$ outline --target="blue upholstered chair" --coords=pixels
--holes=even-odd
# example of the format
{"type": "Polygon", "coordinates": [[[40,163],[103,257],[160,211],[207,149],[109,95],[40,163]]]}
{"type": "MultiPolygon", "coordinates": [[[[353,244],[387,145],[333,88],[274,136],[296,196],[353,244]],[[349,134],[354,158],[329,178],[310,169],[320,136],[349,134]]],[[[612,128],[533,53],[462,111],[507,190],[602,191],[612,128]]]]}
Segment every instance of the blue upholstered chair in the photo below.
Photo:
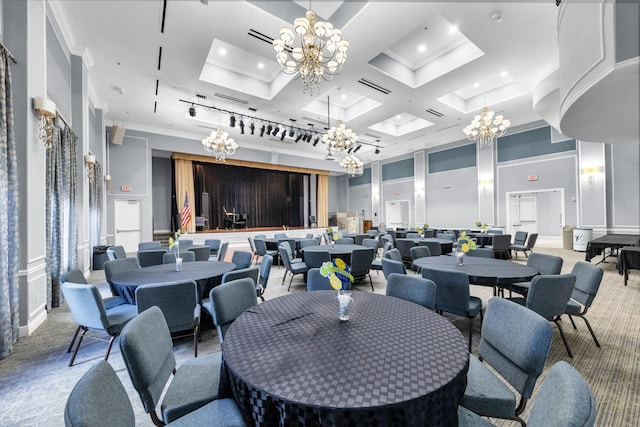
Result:
{"type": "Polygon", "coordinates": [[[471,250],[467,252],[466,256],[476,257],[493,258],[494,258],[494,254],[492,249],[490,248],[480,248],[478,247],[477,249],[471,250]]]}
{"type": "Polygon", "coordinates": [[[308,251],[304,253],[304,261],[309,269],[314,268],[320,268],[324,262],[328,262],[331,261],[331,254],[327,251],[308,251]]]}
{"type": "MultiPolygon", "coordinates": [[[[70,282],[78,284],[88,284],[84,275],[79,269],[75,268],[68,271],[63,274],[61,278],[61,283],[70,282]]],[[[114,296],[110,297],[103,297],[102,300],[107,310],[118,305],[126,303],[125,299],[121,296],[114,296]]]]}
{"type": "MultiPolygon", "coordinates": [[[[416,245],[418,246],[411,247],[410,251],[413,262],[414,261],[419,258],[430,257],[431,255],[429,248],[425,246],[421,245],[416,245]]],[[[412,263],[410,268],[414,271],[419,272],[420,268],[412,263]]]]}
{"type": "Polygon", "coordinates": [[[224,336],[234,320],[247,309],[258,304],[257,299],[255,283],[251,278],[242,278],[235,280],[229,281],[215,287],[210,291],[209,298],[211,305],[213,322],[216,328],[221,346],[224,341],[224,336]]]}
{"type": "MultiPolygon", "coordinates": [[[[119,336],[124,326],[137,315],[136,305],[127,304],[119,304],[107,309],[98,290],[95,286],[82,283],[75,283],[67,281],[60,286],[66,302],[73,317],[78,326],[66,353],[71,351],[77,339],[77,342],[68,366],[72,366],[85,334],[90,330],[105,333],[110,336],[109,342],[104,359],[108,359],[115,338],[119,336]]],[[[91,336],[87,338],[99,339],[91,336]]]]}
{"type": "MultiPolygon", "coordinates": [[[[273,257],[278,257],[278,251],[276,250],[269,250],[267,249],[265,239],[256,237],[254,240],[254,244],[259,257],[264,257],[265,255],[269,255],[273,257]]],[[[257,259],[256,262],[257,264],[257,259]]]]}
{"type": "Polygon", "coordinates": [[[528,236],[528,232],[526,231],[516,231],[513,242],[510,244],[515,245],[524,245],[526,241],[528,236]]]}
{"type": "Polygon", "coordinates": [[[386,257],[381,259],[382,268],[384,275],[387,280],[392,273],[405,274],[406,276],[406,268],[403,262],[386,257]]]}
{"type": "Polygon", "coordinates": [[[584,321],[597,347],[601,347],[586,316],[588,310],[596,296],[604,273],[603,269],[593,264],[579,260],[574,266],[571,273],[576,277],[576,282],[571,297],[565,309],[564,313],[568,315],[575,330],[577,328],[573,320],[573,316],[581,317],[584,321]]]}
{"type": "MultiPolygon", "coordinates": [[[[541,275],[547,275],[560,274],[562,269],[563,261],[561,257],[546,254],[532,253],[530,257],[527,260],[527,265],[536,268],[541,275]]],[[[504,286],[504,289],[526,296],[531,282],[519,282],[504,286]]]]}
{"type": "Polygon", "coordinates": [[[528,252],[531,252],[537,240],[538,233],[533,233],[528,236],[528,241],[524,244],[510,244],[510,250],[514,253],[517,259],[517,253],[520,251],[524,253],[526,258],[528,258],[528,252]]]}
{"type": "Polygon", "coordinates": [[[123,246],[119,245],[115,246],[110,246],[107,250],[107,251],[111,250],[114,258],[112,259],[122,259],[127,258],[127,256],[123,246]]]}
{"type": "Polygon", "coordinates": [[[298,257],[296,251],[296,243],[294,239],[284,239],[278,241],[278,249],[284,248],[291,263],[298,263],[303,261],[302,258],[298,257]]]}
{"type": "MultiPolygon", "coordinates": [[[[178,253],[180,257],[184,262],[195,262],[195,253],[189,250],[185,250],[178,253]]],[[[168,252],[163,255],[163,264],[172,264],[176,262],[176,256],[175,252],[168,252]]]]}
{"type": "Polygon", "coordinates": [[[173,338],[193,336],[194,346],[194,357],[198,357],[198,341],[200,334],[201,307],[198,301],[198,287],[195,281],[184,281],[171,283],[149,284],[137,286],[135,294],[138,314],[153,306],[159,307],[162,311],[173,338]]]}
{"type": "Polygon", "coordinates": [[[248,240],[252,255],[252,261],[253,263],[253,258],[255,258],[255,263],[257,266],[257,261],[259,257],[259,255],[256,249],[254,240],[255,239],[250,236],[247,236],[247,240],[248,240]]]}
{"type": "Polygon", "coordinates": [[[436,284],[432,281],[416,275],[411,275],[392,273],[387,279],[386,295],[403,299],[414,302],[435,311],[436,292],[437,294],[436,284]]]}
{"type": "Polygon", "coordinates": [[[350,237],[344,237],[337,239],[335,242],[335,244],[342,245],[353,245],[354,243],[354,239],[350,237]]]}
{"type": "Polygon", "coordinates": [[[247,268],[251,266],[253,258],[253,253],[246,251],[239,251],[237,250],[233,252],[231,262],[236,265],[235,269],[238,270],[247,268]]]}
{"type": "Polygon", "coordinates": [[[431,254],[431,256],[439,256],[442,254],[442,250],[441,245],[438,241],[420,241],[419,245],[428,247],[431,254]]]}
{"type": "Polygon", "coordinates": [[[423,236],[420,233],[416,232],[407,232],[406,234],[406,238],[420,238],[423,236]]]}
{"type": "Polygon", "coordinates": [[[172,422],[204,406],[218,398],[219,380],[221,364],[221,351],[191,359],[177,367],[173,349],[172,337],[161,309],[154,306],[141,313],[126,325],[120,337],[120,347],[122,356],[131,381],[141,399],[145,412],[149,413],[154,425],[172,422]],[[160,415],[155,411],[160,408],[160,415]]]}
{"type": "Polygon", "coordinates": [[[142,242],[138,243],[138,251],[154,249],[158,249],[161,247],[161,243],[158,241],[150,241],[148,242],[142,242]]]}
{"type": "Polygon", "coordinates": [[[186,250],[194,253],[195,257],[195,261],[208,261],[210,257],[210,249],[208,246],[204,245],[202,246],[193,246],[186,249],[186,250]]]}
{"type": "Polygon", "coordinates": [[[307,276],[307,292],[323,290],[334,290],[330,283],[330,279],[321,275],[320,268],[313,268],[308,271],[307,276]]]}
{"type": "Polygon", "coordinates": [[[271,269],[273,261],[273,257],[270,255],[264,255],[260,267],[258,281],[256,288],[256,292],[257,296],[261,298],[262,301],[265,301],[263,294],[267,287],[271,269]]]}
{"type": "Polygon", "coordinates": [[[385,254],[383,258],[392,259],[390,260],[398,261],[402,262],[402,257],[398,249],[394,248],[393,249],[389,249],[385,254]]]}
{"type": "MultiPolygon", "coordinates": [[[[542,383],[532,406],[527,424],[530,427],[562,426],[591,427],[595,425],[596,411],[596,405],[594,397],[588,385],[578,371],[565,361],[560,361],[552,366],[542,383]]],[[[458,427],[475,427],[494,426],[490,422],[463,407],[458,407],[458,427]]]]}
{"type": "Polygon", "coordinates": [[[163,254],[167,253],[166,249],[160,248],[152,249],[141,250],[137,252],[138,261],[140,265],[140,267],[144,267],[163,264],[163,254]]]}
{"type": "Polygon", "coordinates": [[[113,296],[118,296],[121,294],[111,280],[112,277],[116,274],[140,268],[140,265],[137,257],[132,257],[126,258],[121,259],[117,259],[104,262],[104,270],[105,278],[109,285],[111,291],[113,296]]]}
{"type": "Polygon", "coordinates": [[[510,249],[511,241],[511,234],[498,234],[493,237],[492,245],[490,245],[494,252],[494,257],[500,259],[511,259],[511,253],[510,249]]]}
{"type": "Polygon", "coordinates": [[[509,300],[493,296],[488,302],[482,329],[480,344],[478,350],[479,359],[471,355],[467,377],[467,384],[461,405],[474,413],[485,416],[515,420],[525,426],[524,421],[518,416],[523,412],[535,386],[536,382],[543,370],[553,335],[553,330],[548,321],[535,312],[509,300]],[[486,363],[516,390],[520,396],[520,402],[516,402],[516,396],[512,389],[493,373],[484,363],[486,363]]]}
{"type": "Polygon", "coordinates": [[[194,244],[192,239],[188,239],[180,237],[178,242],[181,250],[185,250],[193,246],[194,244]]]}
{"type": "Polygon", "coordinates": [[[468,347],[471,353],[473,329],[473,321],[480,313],[480,318],[482,323],[482,299],[470,295],[469,282],[468,276],[465,272],[459,271],[452,271],[434,268],[423,267],[421,271],[422,277],[433,281],[436,285],[438,290],[436,296],[436,310],[441,313],[446,312],[469,318],[469,338],[468,347]]]}
{"type": "Polygon", "coordinates": [[[374,259],[377,255],[378,250],[381,246],[381,245],[380,241],[374,238],[364,238],[362,242],[362,246],[375,249],[374,250],[374,259]]]}
{"type": "Polygon", "coordinates": [[[230,242],[226,241],[221,243],[219,250],[218,249],[217,261],[225,261],[226,255],[228,249],[229,243],[230,242]]]}
{"type": "Polygon", "coordinates": [[[299,245],[301,250],[306,247],[319,245],[319,244],[316,239],[312,238],[303,239],[299,241],[299,245]]]}
{"type": "Polygon", "coordinates": [[[371,287],[373,292],[375,290],[372,281],[370,274],[370,269],[375,253],[373,248],[366,248],[362,249],[357,249],[352,251],[351,258],[351,273],[354,278],[354,284],[365,283],[367,275],[369,278],[371,287]]]}
{"type": "Polygon", "coordinates": [[[210,257],[217,259],[219,249],[222,241],[219,239],[207,239],[204,241],[204,245],[209,247],[210,249],[210,257]]]}
{"type": "Polygon", "coordinates": [[[288,290],[290,290],[293,278],[297,274],[302,274],[307,273],[308,269],[307,265],[303,262],[291,262],[289,255],[284,245],[279,247],[279,253],[286,270],[285,275],[284,273],[282,283],[283,285],[287,275],[291,274],[290,284],[289,282],[288,290]]]}
{"type": "MultiPolygon", "coordinates": [[[[376,258],[372,261],[371,265],[371,269],[376,271],[376,275],[378,272],[382,270],[382,263],[381,258],[376,258]]],[[[385,242],[383,247],[383,251],[382,256],[384,258],[388,250],[392,249],[392,243],[388,242],[385,242]]]]}
{"type": "Polygon", "coordinates": [[[401,258],[405,265],[410,266],[412,262],[411,252],[411,248],[417,244],[412,240],[397,239],[396,244],[396,249],[400,252],[401,258]]]}

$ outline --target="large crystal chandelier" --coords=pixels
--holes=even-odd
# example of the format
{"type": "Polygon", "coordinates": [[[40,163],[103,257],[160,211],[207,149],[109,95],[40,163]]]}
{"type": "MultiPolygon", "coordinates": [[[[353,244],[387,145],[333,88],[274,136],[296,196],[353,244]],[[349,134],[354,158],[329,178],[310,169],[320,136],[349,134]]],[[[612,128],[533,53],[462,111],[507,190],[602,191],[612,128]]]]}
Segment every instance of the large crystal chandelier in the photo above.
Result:
{"type": "Polygon", "coordinates": [[[207,152],[212,153],[215,159],[221,162],[225,162],[226,156],[233,155],[238,147],[238,145],[233,138],[229,138],[228,133],[223,131],[221,127],[218,127],[216,131],[212,131],[210,135],[202,140],[202,144],[207,152]]]}
{"type": "Polygon", "coordinates": [[[363,171],[363,162],[354,155],[353,154],[349,154],[342,159],[341,163],[340,161],[340,166],[351,176],[360,175],[363,171]]]}
{"type": "Polygon", "coordinates": [[[478,142],[480,148],[489,147],[491,146],[495,138],[503,136],[506,132],[511,123],[501,115],[495,116],[495,113],[486,106],[483,107],[480,115],[476,115],[470,124],[465,127],[463,131],[469,140],[478,142]]]}
{"type": "Polygon", "coordinates": [[[342,33],[340,29],[334,29],[331,23],[323,21],[317,21],[316,13],[312,10],[307,10],[305,18],[299,18],[294,21],[295,34],[290,28],[281,28],[280,33],[280,39],[273,40],[273,47],[276,52],[276,59],[286,74],[299,74],[302,79],[304,93],[309,89],[312,95],[314,87],[318,89],[322,79],[328,80],[340,72],[342,66],[346,60],[350,43],[342,38],[342,33]],[[293,47],[295,43],[300,46],[293,47]]]}
{"type": "Polygon", "coordinates": [[[334,149],[343,152],[355,147],[355,145],[358,135],[350,129],[346,128],[346,126],[339,118],[336,122],[336,126],[331,127],[322,137],[322,142],[330,147],[330,149],[334,149]]]}

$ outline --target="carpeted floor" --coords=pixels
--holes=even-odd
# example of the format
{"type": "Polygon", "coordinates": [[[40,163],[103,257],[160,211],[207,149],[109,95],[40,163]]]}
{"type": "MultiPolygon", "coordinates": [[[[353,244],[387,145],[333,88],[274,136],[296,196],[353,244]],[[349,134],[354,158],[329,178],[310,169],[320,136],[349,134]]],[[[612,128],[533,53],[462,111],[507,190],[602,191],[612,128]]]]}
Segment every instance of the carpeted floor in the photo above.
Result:
{"type": "MultiPolygon", "coordinates": [[[[577,331],[566,318],[563,325],[575,357],[569,358],[558,333],[555,334],[542,379],[550,367],[559,360],[566,360],[580,371],[594,391],[598,412],[596,426],[636,426],[640,417],[640,324],[637,311],[640,306],[640,278],[637,274],[630,277],[629,286],[625,287],[613,264],[602,263],[605,273],[602,285],[588,316],[601,343],[601,349],[595,346],[585,325],[580,319],[576,319],[577,331]]],[[[45,323],[29,337],[21,338],[8,358],[0,362],[0,426],[64,426],[63,413],[67,396],[82,374],[102,357],[106,347],[106,342],[85,340],[73,367],[67,367],[69,356],[65,351],[77,325],[65,306],[52,310],[45,323]]],[[[139,426],[152,426],[151,420],[145,413],[128,376],[116,341],[109,359],[129,393],[139,426]]],[[[576,261],[584,259],[584,253],[561,249],[540,247],[536,251],[562,256],[564,260],[563,272],[569,272],[576,261]]],[[[280,286],[284,269],[274,265],[265,295],[267,300],[287,293],[286,286],[280,286]]],[[[204,354],[221,350],[208,318],[198,352],[204,354]]],[[[193,356],[193,342],[187,338],[174,345],[178,364],[193,356]]],[[[372,272],[372,276],[376,293],[384,294],[386,283],[382,274],[372,272]]],[[[472,285],[472,294],[481,297],[485,303],[491,296],[491,289],[472,285]]],[[[291,292],[306,291],[301,274],[294,278],[291,292]]],[[[468,321],[447,316],[467,335],[468,321]]],[[[90,282],[97,283],[104,280],[103,272],[97,271],[90,276],[90,282]]],[[[475,321],[474,352],[478,344],[480,325],[475,321]]],[[[499,425],[518,425],[511,422],[491,420],[499,425]]],[[[369,285],[359,287],[356,291],[371,292],[369,285]]]]}

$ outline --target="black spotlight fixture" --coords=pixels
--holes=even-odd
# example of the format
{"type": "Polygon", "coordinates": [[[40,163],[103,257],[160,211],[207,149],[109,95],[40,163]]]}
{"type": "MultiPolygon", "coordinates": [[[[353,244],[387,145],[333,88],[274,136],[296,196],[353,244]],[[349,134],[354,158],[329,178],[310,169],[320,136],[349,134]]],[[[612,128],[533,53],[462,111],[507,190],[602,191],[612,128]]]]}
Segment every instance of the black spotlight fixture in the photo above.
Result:
{"type": "Polygon", "coordinates": [[[260,129],[260,137],[264,137],[263,136],[265,132],[265,126],[263,123],[260,129]]]}
{"type": "Polygon", "coordinates": [[[289,137],[293,138],[295,133],[293,127],[296,121],[295,119],[290,119],[291,123],[290,129],[289,132],[289,137]]]}
{"type": "Polygon", "coordinates": [[[231,115],[230,118],[230,122],[229,126],[231,127],[235,127],[235,125],[236,119],[234,115],[231,115]]]}
{"type": "Polygon", "coordinates": [[[253,121],[251,121],[249,127],[251,136],[252,135],[254,135],[255,129],[255,125],[253,121]]]}
{"type": "Polygon", "coordinates": [[[313,145],[315,148],[319,142],[320,136],[318,135],[316,135],[314,139],[313,145]]]}
{"type": "Polygon", "coordinates": [[[196,109],[194,105],[192,104],[190,108],[189,106],[188,112],[190,117],[195,117],[196,115],[196,109]]]}
{"type": "Polygon", "coordinates": [[[240,130],[240,134],[244,134],[245,132],[244,130],[245,126],[244,122],[241,116],[239,123],[240,130]]]}
{"type": "Polygon", "coordinates": [[[360,144],[358,144],[353,151],[353,153],[355,153],[363,146],[360,144]]]}
{"type": "Polygon", "coordinates": [[[270,135],[273,128],[273,126],[269,123],[266,129],[266,133],[269,135],[270,135]]]}
{"type": "Polygon", "coordinates": [[[273,128],[272,136],[277,136],[277,133],[278,135],[280,129],[279,126],[280,125],[276,125],[274,129],[273,128]]]}
{"type": "Polygon", "coordinates": [[[285,137],[287,133],[286,129],[283,129],[283,130],[281,134],[280,139],[281,141],[284,140],[285,137]]]}
{"type": "Polygon", "coordinates": [[[379,154],[380,153],[380,149],[377,147],[375,151],[375,154],[379,154]]]}
{"type": "Polygon", "coordinates": [[[303,133],[302,132],[298,132],[298,133],[295,140],[296,143],[300,141],[302,139],[303,135],[303,133]]]}

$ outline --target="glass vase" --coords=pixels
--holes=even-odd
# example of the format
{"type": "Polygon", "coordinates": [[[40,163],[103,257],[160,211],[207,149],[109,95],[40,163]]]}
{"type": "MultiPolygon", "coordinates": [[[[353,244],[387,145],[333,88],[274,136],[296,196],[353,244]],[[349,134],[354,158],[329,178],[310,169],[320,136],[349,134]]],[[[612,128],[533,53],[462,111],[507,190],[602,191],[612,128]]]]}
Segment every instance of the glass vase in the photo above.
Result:
{"type": "Polygon", "coordinates": [[[176,257],[176,271],[182,271],[183,261],[183,259],[179,257],[176,257]]]}
{"type": "Polygon", "coordinates": [[[339,319],[342,321],[348,321],[350,317],[350,308],[354,300],[351,296],[351,294],[345,290],[340,290],[338,295],[339,307],[339,319]]]}
{"type": "Polygon", "coordinates": [[[461,251],[459,251],[458,253],[457,251],[456,257],[457,261],[457,265],[461,266],[464,265],[464,257],[465,253],[461,251]]]}

